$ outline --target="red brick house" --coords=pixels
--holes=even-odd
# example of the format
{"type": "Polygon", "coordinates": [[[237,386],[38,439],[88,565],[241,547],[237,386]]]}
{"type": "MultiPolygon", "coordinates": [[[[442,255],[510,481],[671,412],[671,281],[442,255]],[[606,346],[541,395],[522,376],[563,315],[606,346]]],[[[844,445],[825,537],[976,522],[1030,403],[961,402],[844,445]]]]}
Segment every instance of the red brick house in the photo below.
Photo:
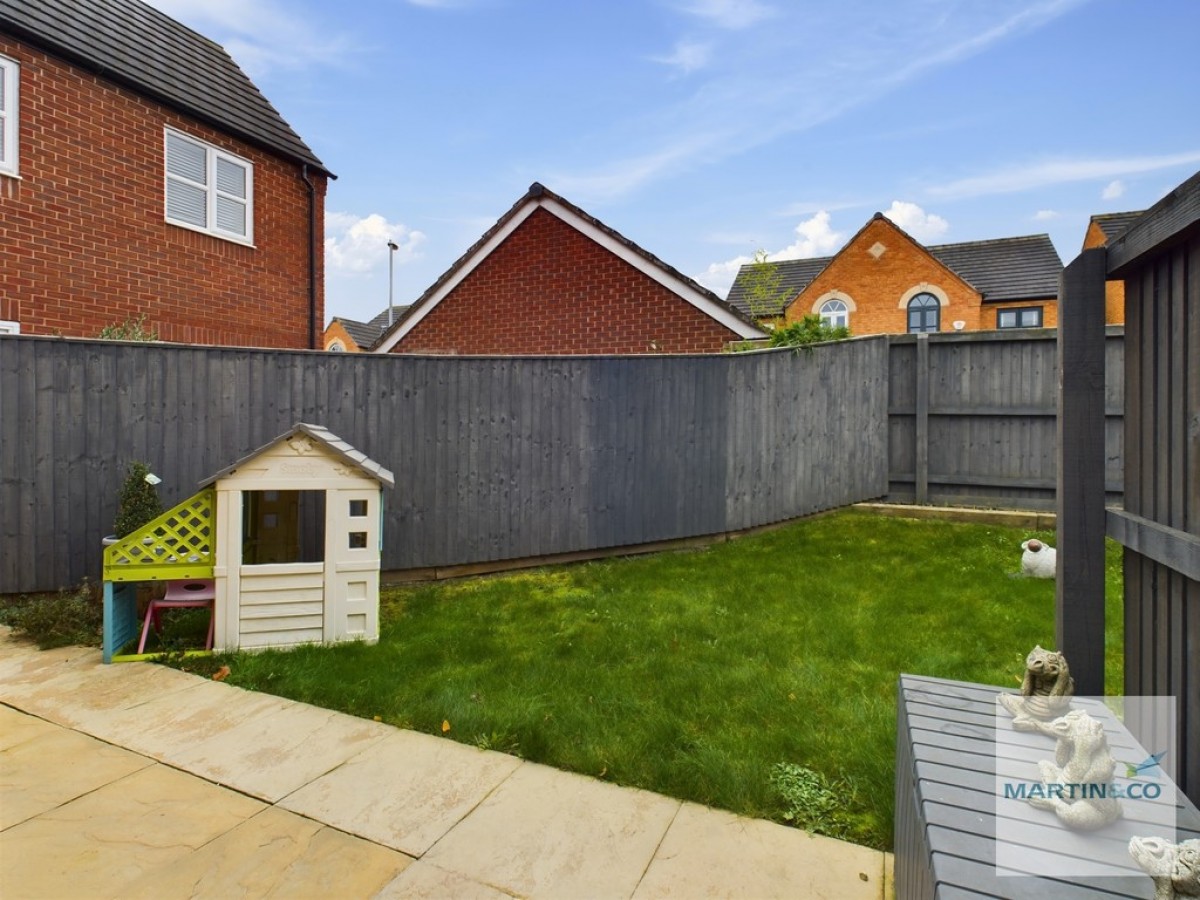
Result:
{"type": "Polygon", "coordinates": [[[367,352],[379,339],[389,326],[407,311],[408,305],[400,305],[390,308],[386,308],[366,323],[343,317],[334,317],[324,331],[323,349],[333,352],[367,352]]]}
{"type": "Polygon", "coordinates": [[[733,342],[766,336],[750,318],[730,307],[716,295],[536,182],[526,194],[422,295],[375,344],[373,352],[505,355],[645,354],[717,353],[733,342]]]}
{"type": "Polygon", "coordinates": [[[1029,327],[1054,327],[1057,323],[1057,288],[1063,264],[1047,234],[925,247],[878,212],[834,257],[773,262],[742,266],[727,298],[731,305],[750,315],[757,272],[760,286],[765,271],[776,299],[770,307],[752,310],[757,318],[797,320],[813,313],[834,324],[847,325],[855,335],[925,331],[969,331],[1029,327]]]}
{"type": "Polygon", "coordinates": [[[9,332],[95,337],[101,328],[141,316],[166,341],[277,347],[320,347],[324,317],[323,260],[324,195],[330,173],[221,47],[138,0],[0,0],[0,328],[9,332]]]}
{"type": "MultiPolygon", "coordinates": [[[[1092,215],[1089,221],[1081,250],[1105,247],[1126,231],[1130,225],[1140,217],[1144,211],[1133,211],[1092,215]]],[[[1106,281],[1106,324],[1124,324],[1125,298],[1125,284],[1123,278],[1106,281]]]]}

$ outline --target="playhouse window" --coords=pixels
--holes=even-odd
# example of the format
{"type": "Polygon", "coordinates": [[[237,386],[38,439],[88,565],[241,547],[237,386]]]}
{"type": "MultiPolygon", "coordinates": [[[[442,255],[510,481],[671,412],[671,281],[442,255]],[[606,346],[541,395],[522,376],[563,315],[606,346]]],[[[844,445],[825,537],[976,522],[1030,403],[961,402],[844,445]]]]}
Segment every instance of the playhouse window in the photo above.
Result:
{"type": "Polygon", "coordinates": [[[256,565],[319,562],[324,560],[325,538],[325,491],[245,491],[243,495],[243,565],[256,565]]]}
{"type": "Polygon", "coordinates": [[[368,515],[368,501],[364,499],[353,499],[349,501],[349,517],[364,517],[368,515]]]}

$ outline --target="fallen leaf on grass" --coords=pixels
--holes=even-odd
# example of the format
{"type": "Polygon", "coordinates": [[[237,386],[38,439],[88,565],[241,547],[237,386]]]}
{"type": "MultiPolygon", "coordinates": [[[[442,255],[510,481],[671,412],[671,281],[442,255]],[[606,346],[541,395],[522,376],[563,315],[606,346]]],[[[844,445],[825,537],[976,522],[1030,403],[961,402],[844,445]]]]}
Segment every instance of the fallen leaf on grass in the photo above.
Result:
{"type": "Polygon", "coordinates": [[[441,729],[443,733],[447,733],[451,730],[451,726],[448,720],[444,720],[441,729]]]}
{"type": "Polygon", "coordinates": [[[223,681],[231,674],[231,670],[229,666],[225,665],[219,668],[212,676],[212,680],[219,681],[223,681]]]}

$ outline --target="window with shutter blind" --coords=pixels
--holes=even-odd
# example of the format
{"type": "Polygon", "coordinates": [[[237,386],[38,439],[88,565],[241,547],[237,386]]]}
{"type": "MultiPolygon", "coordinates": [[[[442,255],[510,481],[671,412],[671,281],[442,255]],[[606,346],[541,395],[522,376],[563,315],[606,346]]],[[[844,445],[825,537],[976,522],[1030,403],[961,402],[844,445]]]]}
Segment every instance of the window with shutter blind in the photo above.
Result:
{"type": "Polygon", "coordinates": [[[19,64],[14,60],[0,56],[0,174],[18,175],[19,103],[18,97],[19,77],[19,64]]]}
{"type": "Polygon", "coordinates": [[[165,217],[168,222],[217,236],[245,243],[253,242],[253,165],[247,161],[182,133],[167,129],[165,133],[165,217]]]}

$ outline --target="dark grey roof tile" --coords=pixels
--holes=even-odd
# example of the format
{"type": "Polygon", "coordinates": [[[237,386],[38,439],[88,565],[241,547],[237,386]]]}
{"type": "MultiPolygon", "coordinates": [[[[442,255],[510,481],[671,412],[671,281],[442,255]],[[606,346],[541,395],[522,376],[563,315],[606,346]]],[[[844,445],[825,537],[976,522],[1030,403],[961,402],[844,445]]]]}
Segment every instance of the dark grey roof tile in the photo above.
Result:
{"type": "MultiPolygon", "coordinates": [[[[984,300],[996,302],[1056,296],[1063,264],[1047,234],[931,246],[927,247],[928,252],[984,295],[984,300]]],[[[835,257],[768,262],[781,276],[785,307],[818,276],[835,257]]],[[[744,313],[750,314],[750,296],[753,279],[753,263],[742,265],[726,300],[744,313]]],[[[782,314],[781,308],[779,314],[768,310],[758,315],[782,314]]]]}
{"type": "Polygon", "coordinates": [[[0,0],[0,30],[239,138],[297,162],[309,164],[327,174],[331,174],[221,46],[138,0],[0,0]]]}
{"type": "Polygon", "coordinates": [[[1110,243],[1119,236],[1138,218],[1143,214],[1144,210],[1093,215],[1090,221],[1096,223],[1104,233],[1110,243]]]}
{"type": "Polygon", "coordinates": [[[1031,299],[1056,296],[1063,264],[1047,234],[932,246],[925,248],[936,258],[982,293],[985,302],[1031,299]]]}

